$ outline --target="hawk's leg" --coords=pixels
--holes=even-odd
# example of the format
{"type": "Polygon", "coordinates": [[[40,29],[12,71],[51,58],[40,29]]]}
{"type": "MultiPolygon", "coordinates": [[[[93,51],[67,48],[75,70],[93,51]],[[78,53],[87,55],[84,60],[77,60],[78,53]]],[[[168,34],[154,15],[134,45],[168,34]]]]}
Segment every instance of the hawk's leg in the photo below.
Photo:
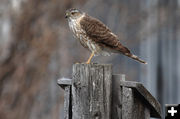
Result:
{"type": "Polygon", "coordinates": [[[93,56],[94,56],[94,52],[92,52],[87,62],[85,63],[88,64],[90,63],[93,56]]]}

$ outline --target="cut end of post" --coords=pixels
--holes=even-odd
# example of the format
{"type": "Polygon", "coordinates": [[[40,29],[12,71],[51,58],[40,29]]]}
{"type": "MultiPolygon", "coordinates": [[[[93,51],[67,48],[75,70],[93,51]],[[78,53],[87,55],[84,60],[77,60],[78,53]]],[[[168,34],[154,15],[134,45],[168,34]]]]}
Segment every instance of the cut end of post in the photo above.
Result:
{"type": "Polygon", "coordinates": [[[101,66],[99,65],[104,66],[108,66],[113,64],[105,64],[93,63],[88,63],[90,64],[84,63],[76,63],[73,65],[83,65],[96,66],[101,66]]]}
{"type": "Polygon", "coordinates": [[[63,88],[63,90],[65,86],[72,85],[72,79],[66,78],[62,77],[64,78],[61,78],[57,80],[57,84],[63,88]]]}

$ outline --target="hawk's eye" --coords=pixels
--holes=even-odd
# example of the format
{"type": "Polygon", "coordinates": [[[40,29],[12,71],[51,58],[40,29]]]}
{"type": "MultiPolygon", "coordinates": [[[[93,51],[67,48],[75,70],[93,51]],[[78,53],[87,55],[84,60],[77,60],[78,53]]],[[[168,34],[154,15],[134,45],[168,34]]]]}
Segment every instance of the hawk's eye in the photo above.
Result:
{"type": "Polygon", "coordinates": [[[73,15],[77,13],[75,12],[70,13],[73,15]]]}

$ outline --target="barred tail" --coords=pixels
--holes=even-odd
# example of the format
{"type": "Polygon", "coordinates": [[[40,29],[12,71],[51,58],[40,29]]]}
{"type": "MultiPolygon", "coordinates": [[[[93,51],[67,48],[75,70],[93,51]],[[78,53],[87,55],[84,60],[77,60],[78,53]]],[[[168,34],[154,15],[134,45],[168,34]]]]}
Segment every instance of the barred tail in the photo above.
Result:
{"type": "Polygon", "coordinates": [[[147,64],[147,62],[145,62],[145,61],[138,58],[137,56],[130,53],[125,53],[125,55],[135,60],[144,64],[147,64]]]}

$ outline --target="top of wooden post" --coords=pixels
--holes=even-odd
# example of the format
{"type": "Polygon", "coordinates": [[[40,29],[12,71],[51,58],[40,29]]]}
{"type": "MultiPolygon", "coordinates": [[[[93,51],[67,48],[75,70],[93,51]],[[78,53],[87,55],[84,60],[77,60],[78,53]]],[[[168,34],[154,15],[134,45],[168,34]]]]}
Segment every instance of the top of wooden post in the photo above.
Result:
{"type": "Polygon", "coordinates": [[[101,66],[112,66],[112,64],[104,64],[92,63],[88,64],[84,63],[75,63],[77,64],[73,64],[73,66],[84,66],[82,65],[87,66],[98,66],[96,67],[101,66]]]}

